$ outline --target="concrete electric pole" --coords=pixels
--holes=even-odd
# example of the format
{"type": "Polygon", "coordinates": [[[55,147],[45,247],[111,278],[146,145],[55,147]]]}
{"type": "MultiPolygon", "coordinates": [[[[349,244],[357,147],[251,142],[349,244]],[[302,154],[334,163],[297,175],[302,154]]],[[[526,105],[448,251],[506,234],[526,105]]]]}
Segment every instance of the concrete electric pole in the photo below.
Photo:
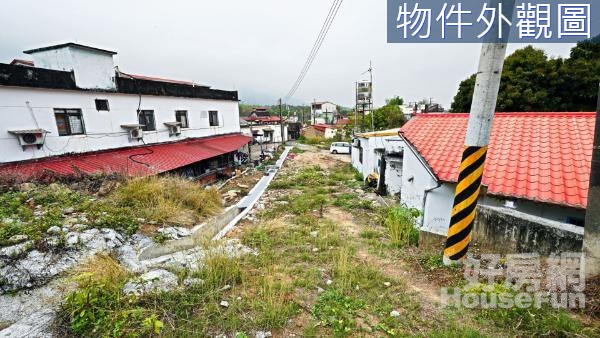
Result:
{"type": "MultiPolygon", "coordinates": [[[[467,253],[471,238],[471,233],[475,218],[477,204],[493,119],[495,111],[504,61],[506,54],[508,37],[510,33],[510,26],[505,27],[501,24],[493,27],[485,38],[482,46],[475,87],[465,140],[465,145],[459,169],[459,173],[443,259],[445,265],[460,264],[467,253]]],[[[492,0],[491,8],[499,8],[499,1],[503,1],[502,14],[508,18],[512,18],[515,0],[492,0]]]]}
{"type": "Polygon", "coordinates": [[[282,115],[282,99],[280,98],[278,102],[279,108],[280,127],[281,135],[281,141],[282,145],[284,145],[286,141],[285,140],[284,127],[284,123],[282,115]]]}
{"type": "Polygon", "coordinates": [[[600,205],[600,86],[599,84],[597,111],[595,125],[595,134],[593,146],[592,160],[586,216],[584,230],[584,238],[583,245],[585,268],[585,273],[586,277],[594,277],[600,275],[600,208],[596,207],[600,205]]]}

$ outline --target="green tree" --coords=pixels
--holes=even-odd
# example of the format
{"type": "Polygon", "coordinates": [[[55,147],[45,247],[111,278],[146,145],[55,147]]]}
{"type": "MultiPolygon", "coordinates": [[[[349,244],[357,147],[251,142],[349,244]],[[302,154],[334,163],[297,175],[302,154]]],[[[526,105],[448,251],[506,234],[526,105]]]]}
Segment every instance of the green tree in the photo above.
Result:
{"type": "MultiPolygon", "coordinates": [[[[593,39],[579,43],[572,49],[570,59],[554,58],[548,58],[544,51],[530,46],[518,50],[506,58],[502,75],[496,111],[585,111],[594,110],[597,88],[600,75],[600,36],[593,39]]],[[[451,108],[452,112],[469,112],[475,85],[476,76],[472,75],[460,83],[458,92],[454,98],[451,108]]]]}
{"type": "MultiPolygon", "coordinates": [[[[372,115],[373,123],[375,130],[381,130],[400,127],[407,122],[401,107],[404,102],[402,98],[398,97],[395,97],[389,100],[388,100],[386,105],[373,111],[372,115]]],[[[370,124],[371,120],[367,117],[365,122],[370,124]]],[[[367,126],[368,129],[371,126],[367,126]]]]}

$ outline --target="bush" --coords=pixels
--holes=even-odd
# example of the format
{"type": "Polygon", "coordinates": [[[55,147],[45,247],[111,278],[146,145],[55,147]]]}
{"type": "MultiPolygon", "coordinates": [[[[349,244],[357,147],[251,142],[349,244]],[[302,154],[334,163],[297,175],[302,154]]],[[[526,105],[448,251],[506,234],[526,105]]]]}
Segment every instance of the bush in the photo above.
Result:
{"type": "Polygon", "coordinates": [[[393,245],[400,248],[408,245],[414,245],[418,244],[419,233],[415,226],[416,224],[416,219],[420,214],[418,210],[414,209],[409,209],[399,206],[395,206],[388,209],[385,213],[383,220],[383,224],[388,230],[391,243],[393,245]]]}

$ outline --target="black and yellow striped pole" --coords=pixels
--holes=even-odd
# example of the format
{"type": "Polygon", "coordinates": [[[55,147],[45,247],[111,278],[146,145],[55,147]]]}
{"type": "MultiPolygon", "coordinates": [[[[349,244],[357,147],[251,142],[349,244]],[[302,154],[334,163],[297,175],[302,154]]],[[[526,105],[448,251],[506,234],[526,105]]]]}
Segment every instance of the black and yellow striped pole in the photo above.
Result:
{"type": "MultiPolygon", "coordinates": [[[[444,253],[444,264],[448,265],[461,263],[466,256],[471,239],[472,230],[475,219],[477,202],[483,175],[494,113],[495,112],[501,77],[510,29],[509,24],[501,27],[497,25],[487,35],[482,46],[475,87],[465,140],[465,145],[459,169],[459,174],[444,253]]],[[[502,14],[508,18],[512,18],[515,0],[491,0],[491,8],[502,8],[502,14]]]]}

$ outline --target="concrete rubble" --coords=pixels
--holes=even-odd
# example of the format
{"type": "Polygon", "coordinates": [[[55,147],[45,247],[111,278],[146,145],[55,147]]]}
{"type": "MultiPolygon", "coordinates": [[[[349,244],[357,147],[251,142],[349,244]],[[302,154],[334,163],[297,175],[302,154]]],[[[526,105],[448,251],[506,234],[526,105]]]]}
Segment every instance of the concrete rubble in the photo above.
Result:
{"type": "MultiPolygon", "coordinates": [[[[22,337],[35,332],[35,337],[50,337],[52,324],[60,304],[68,292],[74,289],[75,285],[61,277],[69,269],[101,252],[113,253],[122,265],[130,271],[141,276],[132,278],[124,287],[124,293],[139,295],[149,292],[166,292],[182,287],[189,287],[202,284],[203,280],[196,278],[186,278],[180,286],[177,276],[168,270],[185,268],[193,271],[201,267],[206,256],[220,254],[230,257],[238,257],[249,254],[258,254],[256,251],[243,245],[236,239],[220,241],[213,247],[205,249],[199,247],[148,260],[139,260],[139,253],[145,248],[156,243],[151,238],[137,233],[126,240],[121,234],[111,229],[91,229],[78,232],[60,228],[60,236],[55,235],[56,229],[52,230],[53,235],[42,241],[48,250],[40,251],[30,240],[6,247],[0,248],[0,273],[3,279],[0,297],[0,327],[7,327],[0,331],[0,337],[22,337]]],[[[188,235],[177,228],[166,228],[168,233],[172,233],[178,236],[188,235]]]]}
{"type": "Polygon", "coordinates": [[[178,287],[178,279],[176,275],[164,269],[156,269],[143,274],[137,278],[126,283],[123,288],[123,292],[126,294],[133,294],[137,296],[152,292],[165,292],[170,291],[178,287]]]}

